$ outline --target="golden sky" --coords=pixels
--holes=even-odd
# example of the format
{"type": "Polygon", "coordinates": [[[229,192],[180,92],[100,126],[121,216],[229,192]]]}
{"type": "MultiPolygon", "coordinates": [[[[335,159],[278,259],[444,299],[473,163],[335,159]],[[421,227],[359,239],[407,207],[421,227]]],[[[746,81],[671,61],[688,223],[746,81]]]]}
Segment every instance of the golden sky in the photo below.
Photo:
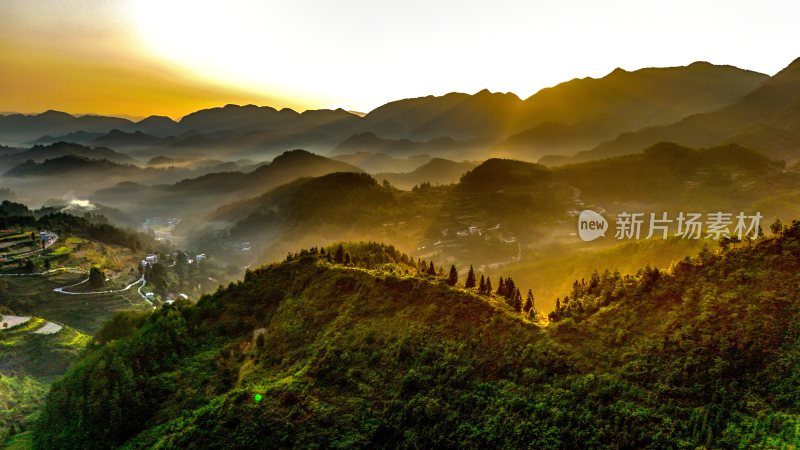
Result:
{"type": "Polygon", "coordinates": [[[481,2],[466,0],[231,0],[221,1],[193,0],[0,0],[0,112],[40,112],[51,108],[69,112],[145,116],[159,113],[177,118],[196,109],[233,103],[250,103],[298,109],[325,107],[367,111],[391,100],[446,92],[512,91],[525,98],[540,89],[576,77],[603,76],[619,66],[632,71],[642,67],[684,65],[699,60],[732,65],[773,74],[799,55],[800,29],[794,21],[800,16],[800,3],[795,1],[645,0],[496,0],[481,2]]]}

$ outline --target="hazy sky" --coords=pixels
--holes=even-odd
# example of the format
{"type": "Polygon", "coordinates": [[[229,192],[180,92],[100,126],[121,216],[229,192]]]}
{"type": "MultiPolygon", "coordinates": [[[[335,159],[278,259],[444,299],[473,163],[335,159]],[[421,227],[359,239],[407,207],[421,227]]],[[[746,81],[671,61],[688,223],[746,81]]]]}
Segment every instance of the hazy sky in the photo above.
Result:
{"type": "Polygon", "coordinates": [[[359,0],[224,0],[211,1],[129,0],[0,0],[0,111],[39,112],[47,109],[141,116],[158,113],[177,117],[198,108],[231,103],[252,103],[299,109],[329,107],[367,111],[390,100],[446,92],[511,91],[524,98],[540,89],[576,77],[601,77],[619,66],[632,71],[641,67],[685,65],[699,59],[773,74],[800,55],[800,1],[613,1],[582,0],[534,1],[405,0],[401,1],[359,0]]]}

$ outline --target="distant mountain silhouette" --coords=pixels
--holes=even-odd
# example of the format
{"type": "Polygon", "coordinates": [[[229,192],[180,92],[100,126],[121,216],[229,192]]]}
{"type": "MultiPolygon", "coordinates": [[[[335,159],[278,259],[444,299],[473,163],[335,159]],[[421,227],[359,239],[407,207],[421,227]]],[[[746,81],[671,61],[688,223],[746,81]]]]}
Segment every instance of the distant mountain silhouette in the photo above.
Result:
{"type": "Polygon", "coordinates": [[[398,157],[407,157],[415,155],[428,154],[444,155],[451,154],[463,154],[479,147],[473,142],[460,142],[448,137],[440,137],[424,142],[413,141],[406,139],[389,139],[380,137],[372,132],[365,132],[352,136],[337,146],[329,153],[333,156],[337,155],[357,153],[382,153],[398,157]]]}
{"type": "Polygon", "coordinates": [[[256,196],[278,186],[304,177],[319,176],[336,172],[363,172],[361,169],[343,162],[333,160],[302,150],[293,150],[282,154],[274,159],[271,163],[262,165],[250,172],[245,173],[240,171],[210,173],[199,177],[182,180],[174,184],[150,186],[134,183],[122,183],[114,187],[100,190],[93,195],[93,199],[102,203],[118,205],[125,203],[130,203],[128,210],[143,214],[171,214],[178,210],[188,213],[198,213],[241,198],[256,196]]]}
{"type": "Polygon", "coordinates": [[[472,95],[457,93],[451,93],[440,97],[431,96],[395,101],[377,108],[366,115],[360,126],[361,129],[391,139],[409,139],[425,141],[443,136],[447,136],[456,140],[493,140],[501,137],[508,120],[518,112],[522,102],[515,94],[490,93],[487,89],[472,95]]]}
{"type": "Polygon", "coordinates": [[[737,143],[765,153],[775,158],[796,159],[800,156],[800,58],[737,102],[713,112],[692,115],[671,125],[647,128],[636,132],[623,134],[615,139],[601,144],[590,151],[580,153],[569,161],[582,161],[638,152],[651,145],[666,140],[693,147],[704,147],[727,143],[737,143]]]}
{"type": "Polygon", "coordinates": [[[213,173],[196,178],[183,180],[173,185],[165,187],[165,190],[194,192],[201,191],[219,192],[228,190],[246,192],[251,194],[263,192],[272,187],[306,176],[318,176],[334,172],[364,172],[360,169],[343,162],[330,159],[302,150],[292,150],[284,153],[277,157],[269,164],[262,165],[253,171],[248,173],[235,172],[225,173],[213,173]]]}
{"type": "Polygon", "coordinates": [[[194,130],[210,133],[218,131],[231,131],[272,130],[292,128],[302,126],[321,126],[336,123],[341,126],[342,122],[357,121],[359,117],[341,109],[333,110],[311,110],[300,113],[288,108],[278,110],[268,106],[261,106],[249,105],[241,106],[229,104],[223,107],[206,109],[192,113],[182,118],[178,124],[180,130],[184,132],[194,130]]]}
{"type": "Polygon", "coordinates": [[[103,159],[92,159],[80,156],[72,155],[66,155],[60,157],[46,160],[40,163],[30,160],[16,166],[2,175],[9,177],[30,177],[39,176],[48,177],[69,175],[71,173],[78,172],[82,175],[86,175],[94,173],[104,176],[118,175],[129,176],[135,176],[137,172],[142,171],[139,167],[131,165],[124,165],[103,159]]]}
{"type": "Polygon", "coordinates": [[[739,99],[762,83],[767,76],[727,66],[696,63],[686,67],[645,69],[629,72],[619,69],[600,79],[576,79],[542,90],[523,101],[512,93],[494,93],[484,90],[473,95],[457,93],[400,100],[385,104],[363,116],[342,110],[311,110],[301,113],[285,108],[229,105],[201,110],[187,115],[177,122],[165,117],[152,116],[137,122],[124,119],[96,116],[75,116],[53,111],[38,115],[0,115],[0,142],[17,145],[42,139],[41,143],[73,139],[78,143],[92,144],[91,139],[116,139],[117,145],[135,147],[138,155],[147,158],[167,153],[177,157],[203,152],[206,157],[263,159],[293,148],[304,148],[320,153],[344,154],[364,151],[406,156],[419,151],[435,156],[455,158],[460,151],[463,158],[477,159],[477,152],[535,160],[546,154],[571,154],[588,149],[619,134],[648,126],[669,124],[689,115],[718,109],[739,99]],[[93,134],[113,131],[132,134],[100,137],[93,134]],[[474,150],[469,156],[463,156],[464,150],[474,150]],[[378,149],[388,146],[393,152],[378,149]]]}
{"type": "Polygon", "coordinates": [[[449,184],[458,182],[462,175],[474,168],[478,164],[473,162],[457,162],[441,158],[433,158],[427,163],[410,172],[404,173],[379,173],[375,174],[375,178],[380,181],[385,180],[389,181],[392,185],[402,189],[410,189],[414,186],[424,183],[439,184],[449,184]]]}
{"type": "Polygon", "coordinates": [[[123,118],[87,115],[78,117],[62,112],[50,110],[41,114],[33,115],[14,114],[6,116],[0,116],[0,135],[4,142],[19,144],[35,140],[44,135],[57,136],[80,131],[89,132],[106,132],[115,128],[123,129],[132,125],[132,121],[123,118]]]}
{"type": "Polygon", "coordinates": [[[151,147],[161,145],[170,142],[170,139],[162,138],[147,134],[141,131],[127,132],[115,129],[102,136],[97,137],[91,140],[91,144],[123,149],[134,147],[151,147]]]}
{"type": "Polygon", "coordinates": [[[55,136],[45,135],[32,142],[32,144],[39,145],[48,145],[61,142],[86,145],[91,143],[95,139],[99,138],[107,134],[103,132],[94,132],[78,131],[63,135],[55,136]]]}
{"type": "Polygon", "coordinates": [[[537,159],[545,154],[574,153],[580,149],[589,149],[603,140],[610,139],[623,132],[673,122],[692,114],[714,110],[727,105],[753,90],[769,77],[729,66],[718,66],[703,62],[697,62],[685,67],[648,68],[630,72],[618,68],[601,79],[586,78],[573,80],[542,90],[525,100],[525,105],[513,128],[528,128],[511,136],[492,147],[498,153],[519,158],[537,159]]]}
{"type": "Polygon", "coordinates": [[[80,145],[61,142],[45,146],[38,145],[24,151],[10,154],[4,154],[0,155],[0,169],[8,169],[19,164],[27,161],[42,162],[46,160],[69,155],[93,159],[104,160],[120,164],[132,164],[136,161],[129,156],[104,147],[91,147],[80,145]]]}
{"type": "Polygon", "coordinates": [[[157,116],[153,115],[142,120],[135,124],[135,130],[148,134],[160,137],[166,137],[171,135],[178,123],[168,117],[162,116],[157,116]]]}

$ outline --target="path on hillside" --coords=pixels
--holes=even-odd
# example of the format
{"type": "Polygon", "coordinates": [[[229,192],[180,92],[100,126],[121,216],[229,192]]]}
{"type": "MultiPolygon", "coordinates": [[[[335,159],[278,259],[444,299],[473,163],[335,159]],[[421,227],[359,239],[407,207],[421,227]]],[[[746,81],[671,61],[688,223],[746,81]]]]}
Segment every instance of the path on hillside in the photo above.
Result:
{"type": "Polygon", "coordinates": [[[142,277],[124,287],[124,288],[114,290],[94,291],[77,292],[65,290],[71,288],[87,283],[91,279],[87,278],[77,283],[70,285],[56,288],[52,289],[57,293],[69,295],[82,295],[105,294],[110,294],[123,292],[128,290],[135,285],[140,283],[144,284],[145,280],[144,275],[142,277]]]}
{"type": "Polygon", "coordinates": [[[52,289],[57,293],[67,295],[85,295],[108,294],[120,293],[129,290],[136,285],[140,285],[136,291],[142,298],[146,302],[155,308],[155,305],[146,296],[141,290],[145,285],[147,283],[143,274],[139,279],[127,285],[123,288],[114,290],[94,291],[69,291],[68,289],[82,285],[88,282],[90,278],[87,278],[75,284],[52,289]]]}

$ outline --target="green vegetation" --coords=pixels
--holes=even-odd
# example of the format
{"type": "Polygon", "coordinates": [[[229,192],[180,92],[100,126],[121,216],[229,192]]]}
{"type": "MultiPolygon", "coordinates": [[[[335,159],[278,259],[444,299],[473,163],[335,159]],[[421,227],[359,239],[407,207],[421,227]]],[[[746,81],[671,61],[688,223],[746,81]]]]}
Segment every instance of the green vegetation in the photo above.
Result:
{"type": "Polygon", "coordinates": [[[32,377],[25,375],[7,376],[0,373],[0,444],[4,443],[8,437],[22,432],[34,422],[47,390],[46,384],[32,377]]]}
{"type": "Polygon", "coordinates": [[[534,309],[532,292],[518,308],[519,290],[508,277],[498,283],[501,299],[482,283],[483,293],[449,281],[432,262],[412,260],[391,247],[367,244],[312,248],[289,256],[286,261],[246,273],[245,279],[191,305],[179,302],[149,316],[119,320],[105,343],[93,345],[61,381],[54,384],[34,434],[35,448],[158,448],[214,445],[228,448],[277,447],[566,448],[791,448],[800,441],[797,428],[800,417],[800,308],[795,295],[800,276],[800,221],[768,238],[680,261],[669,272],[647,268],[632,277],[603,272],[573,286],[546,328],[524,311],[534,309]],[[350,265],[336,264],[341,254],[351,255],[350,265]]]}
{"type": "Polygon", "coordinates": [[[16,437],[21,434],[25,434],[33,424],[43,403],[50,381],[65,372],[70,364],[89,342],[90,337],[65,326],[54,334],[40,334],[35,332],[46,325],[47,321],[40,318],[33,318],[25,324],[11,329],[0,331],[0,367],[4,370],[0,377],[0,446],[13,435],[14,441],[6,443],[22,446],[25,441],[30,441],[30,433],[25,439],[16,437]]]}
{"type": "MultiPolygon", "coordinates": [[[[145,304],[135,291],[118,294],[95,295],[90,297],[58,294],[52,290],[57,287],[71,286],[86,278],[85,273],[73,274],[81,267],[88,269],[98,263],[107,267],[116,278],[125,280],[124,266],[138,263],[138,258],[132,259],[130,249],[74,237],[59,236],[62,245],[53,251],[49,248],[42,254],[36,221],[31,225],[26,225],[34,216],[0,216],[7,223],[14,223],[14,228],[0,231],[0,244],[7,253],[0,265],[3,275],[21,275],[0,277],[0,313],[34,316],[28,321],[16,327],[0,330],[0,368],[2,372],[0,386],[0,445],[4,448],[30,448],[31,438],[30,428],[41,406],[50,383],[57,377],[63,374],[92,338],[87,334],[98,330],[103,323],[117,311],[140,308],[145,304]],[[56,268],[45,277],[37,273],[56,268]]],[[[50,216],[46,214],[40,221],[65,229],[87,223],[85,219],[68,216],[50,216]]],[[[31,214],[23,204],[1,205],[0,210],[31,214]]],[[[112,228],[112,233],[107,235],[109,241],[120,241],[115,233],[112,228]]],[[[105,282],[101,273],[100,282],[105,282]]]]}

